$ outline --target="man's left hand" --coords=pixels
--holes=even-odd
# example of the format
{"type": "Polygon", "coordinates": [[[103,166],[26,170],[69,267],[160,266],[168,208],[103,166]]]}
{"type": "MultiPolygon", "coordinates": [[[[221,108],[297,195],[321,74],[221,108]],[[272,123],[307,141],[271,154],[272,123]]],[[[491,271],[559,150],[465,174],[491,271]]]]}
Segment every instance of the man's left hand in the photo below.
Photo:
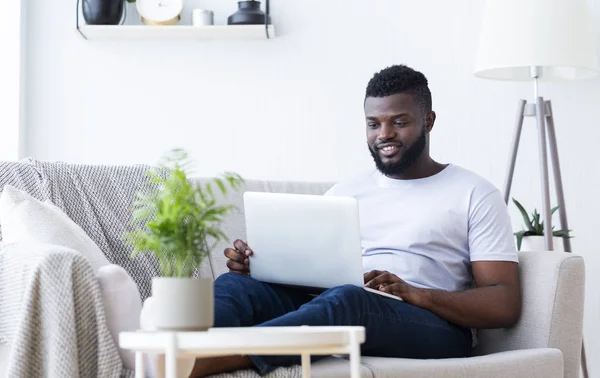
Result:
{"type": "Polygon", "coordinates": [[[422,298],[423,290],[414,287],[408,284],[397,276],[389,272],[385,271],[374,270],[365,274],[364,277],[365,287],[371,288],[395,295],[403,299],[406,302],[418,306],[422,298]]]}

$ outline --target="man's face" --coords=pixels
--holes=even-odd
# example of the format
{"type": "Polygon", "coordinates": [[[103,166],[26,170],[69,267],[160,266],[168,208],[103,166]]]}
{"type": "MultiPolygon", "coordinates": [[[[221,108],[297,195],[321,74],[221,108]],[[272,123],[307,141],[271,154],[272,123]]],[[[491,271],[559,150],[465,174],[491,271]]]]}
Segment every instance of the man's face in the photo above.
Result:
{"type": "Polygon", "coordinates": [[[367,97],[365,103],[366,131],[368,147],[379,171],[390,177],[401,175],[421,156],[427,145],[427,132],[431,129],[426,126],[426,118],[421,109],[415,102],[412,95],[402,93],[384,97],[367,97]]]}

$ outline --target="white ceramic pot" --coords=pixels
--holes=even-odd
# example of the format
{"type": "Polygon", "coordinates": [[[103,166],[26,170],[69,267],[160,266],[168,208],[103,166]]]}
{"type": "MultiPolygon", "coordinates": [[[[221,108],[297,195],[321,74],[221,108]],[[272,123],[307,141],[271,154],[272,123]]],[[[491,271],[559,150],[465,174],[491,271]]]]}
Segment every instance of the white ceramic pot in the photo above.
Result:
{"type": "Polygon", "coordinates": [[[199,279],[185,278],[155,277],[152,282],[152,295],[154,299],[156,312],[155,316],[156,328],[160,330],[202,331],[206,330],[214,325],[214,295],[213,280],[206,278],[197,278],[199,279]]]}
{"type": "MultiPolygon", "coordinates": [[[[544,236],[526,236],[522,238],[521,251],[547,251],[544,240],[544,236]]],[[[553,237],[553,250],[555,251],[564,252],[563,238],[559,237],[553,237]]]]}

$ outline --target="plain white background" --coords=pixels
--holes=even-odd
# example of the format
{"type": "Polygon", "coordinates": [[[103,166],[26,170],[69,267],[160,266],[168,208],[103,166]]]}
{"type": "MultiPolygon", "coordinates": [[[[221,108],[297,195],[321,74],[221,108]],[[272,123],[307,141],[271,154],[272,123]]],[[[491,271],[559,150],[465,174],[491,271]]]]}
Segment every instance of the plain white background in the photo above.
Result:
{"type": "MultiPolygon", "coordinates": [[[[61,2],[26,0],[25,62],[25,94],[24,145],[21,156],[81,163],[125,164],[154,162],[168,149],[179,146],[188,150],[196,162],[198,176],[211,175],[227,170],[240,173],[247,178],[291,180],[338,180],[373,166],[365,144],[362,105],[366,83],[377,70],[396,63],[404,63],[424,72],[428,76],[438,117],[431,139],[433,157],[442,162],[451,162],[473,170],[502,188],[518,99],[533,97],[533,86],[526,83],[498,82],[474,78],[472,73],[483,1],[475,0],[431,1],[385,0],[272,0],[272,14],[278,37],[268,41],[161,42],[85,41],[75,30],[75,1],[61,2]]],[[[574,237],[573,250],[586,258],[587,278],[585,334],[591,371],[600,372],[600,326],[597,319],[600,311],[598,228],[600,171],[596,167],[597,147],[600,140],[600,80],[540,84],[540,94],[553,101],[568,214],[574,237]]],[[[540,206],[538,156],[534,121],[526,119],[512,194],[530,210],[540,206]]],[[[222,23],[236,8],[236,1],[187,0],[183,22],[189,24],[191,8],[198,7],[215,10],[215,23],[222,23]]],[[[15,126],[2,126],[2,149],[15,147],[15,126]]],[[[600,32],[600,0],[590,0],[598,37],[600,32]]],[[[521,219],[511,203],[510,208],[516,231],[521,228],[521,219]]],[[[134,6],[130,5],[128,23],[137,23],[134,6]]],[[[0,90],[9,96],[16,89],[14,83],[0,90]]]]}
{"type": "Polygon", "coordinates": [[[0,160],[13,160],[19,157],[20,142],[21,108],[21,75],[22,71],[21,40],[21,1],[0,0],[0,7],[6,15],[11,17],[5,17],[0,23],[0,160]]]}

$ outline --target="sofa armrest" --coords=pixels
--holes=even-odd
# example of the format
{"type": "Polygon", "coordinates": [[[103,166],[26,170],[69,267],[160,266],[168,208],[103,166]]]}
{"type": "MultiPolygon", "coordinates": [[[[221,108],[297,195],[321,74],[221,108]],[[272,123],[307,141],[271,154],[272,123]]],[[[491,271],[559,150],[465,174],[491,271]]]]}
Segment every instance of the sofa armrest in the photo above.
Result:
{"type": "Polygon", "coordinates": [[[561,351],[557,349],[545,348],[503,352],[482,356],[463,358],[428,360],[369,357],[362,357],[362,364],[372,370],[374,378],[426,378],[430,377],[445,378],[466,378],[475,377],[498,378],[563,378],[563,360],[561,351]]]}
{"type": "Polygon", "coordinates": [[[585,283],[585,270],[583,258],[575,254],[560,252],[544,251],[546,252],[519,252],[519,267],[522,286],[522,297],[523,303],[521,316],[515,327],[507,329],[479,330],[480,344],[476,351],[480,356],[503,351],[538,348],[556,348],[562,351],[564,363],[564,377],[569,378],[579,378],[580,357],[583,333],[584,287],[585,283]]]}

